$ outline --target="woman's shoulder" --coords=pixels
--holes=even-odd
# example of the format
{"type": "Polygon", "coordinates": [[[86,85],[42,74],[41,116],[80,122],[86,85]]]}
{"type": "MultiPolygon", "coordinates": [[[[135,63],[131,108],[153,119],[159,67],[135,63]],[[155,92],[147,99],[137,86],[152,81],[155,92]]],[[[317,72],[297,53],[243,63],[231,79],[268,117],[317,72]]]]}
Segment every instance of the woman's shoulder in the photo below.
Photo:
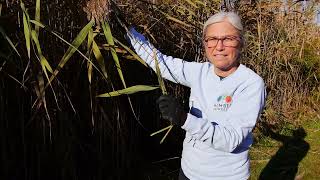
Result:
{"type": "Polygon", "coordinates": [[[262,77],[256,72],[252,69],[242,64],[240,64],[241,72],[243,80],[244,79],[250,83],[250,82],[263,83],[264,83],[264,81],[262,77]]]}

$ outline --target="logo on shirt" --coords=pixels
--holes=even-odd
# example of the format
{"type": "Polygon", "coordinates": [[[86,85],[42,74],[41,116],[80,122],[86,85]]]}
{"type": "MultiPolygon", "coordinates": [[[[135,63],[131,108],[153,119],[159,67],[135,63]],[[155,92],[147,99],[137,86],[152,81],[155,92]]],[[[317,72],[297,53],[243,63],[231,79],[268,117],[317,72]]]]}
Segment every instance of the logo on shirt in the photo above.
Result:
{"type": "Polygon", "coordinates": [[[214,104],[214,108],[212,109],[215,111],[227,111],[231,105],[233,100],[231,95],[222,95],[217,98],[217,103],[214,104]]]}
{"type": "Polygon", "coordinates": [[[219,96],[217,99],[217,101],[223,103],[224,102],[228,104],[230,104],[232,101],[232,96],[226,95],[221,95],[223,96],[219,96]]]}

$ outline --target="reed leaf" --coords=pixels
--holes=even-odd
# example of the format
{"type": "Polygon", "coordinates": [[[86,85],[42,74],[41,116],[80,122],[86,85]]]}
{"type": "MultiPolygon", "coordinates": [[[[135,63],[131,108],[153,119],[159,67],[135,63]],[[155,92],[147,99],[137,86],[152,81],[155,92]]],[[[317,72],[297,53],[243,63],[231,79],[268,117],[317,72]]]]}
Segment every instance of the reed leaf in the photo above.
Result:
{"type": "Polygon", "coordinates": [[[17,54],[17,55],[21,57],[15,46],[11,40],[6,34],[3,28],[1,26],[0,28],[0,32],[5,39],[6,39],[9,44],[17,54]]]}
{"type": "Polygon", "coordinates": [[[30,20],[30,23],[32,23],[36,25],[37,26],[42,27],[40,28],[45,28],[45,25],[38,21],[34,20],[30,20]]]}
{"type": "Polygon", "coordinates": [[[189,27],[193,27],[193,26],[186,23],[180,20],[169,15],[166,15],[166,18],[175,22],[184,26],[189,27]]]}
{"type": "MultiPolygon", "coordinates": [[[[124,87],[125,88],[127,88],[124,78],[121,68],[118,56],[116,51],[114,47],[115,43],[114,44],[114,39],[112,35],[110,27],[108,23],[109,22],[104,21],[103,23],[102,21],[102,26],[105,38],[106,38],[107,42],[111,47],[111,54],[115,63],[117,70],[121,80],[124,87]]],[[[138,119],[138,118],[134,110],[130,97],[128,95],[128,101],[131,109],[136,121],[140,124],[143,129],[146,129],[138,119]]]]}
{"type": "MultiPolygon", "coordinates": [[[[8,74],[6,74],[20,85],[22,86],[20,87],[23,87],[24,89],[28,89],[27,88],[24,84],[14,77],[12,75],[8,74]]],[[[3,67],[0,67],[0,72],[2,68],[3,67]]]]}
{"type": "Polygon", "coordinates": [[[156,70],[156,74],[158,79],[159,85],[162,91],[162,94],[166,95],[167,93],[166,89],[161,73],[159,65],[159,63],[156,53],[156,49],[153,50],[153,51],[155,63],[156,70]]]}
{"type": "MultiPolygon", "coordinates": [[[[36,0],[36,5],[35,20],[39,22],[40,22],[40,4],[41,0],[36,0]]],[[[36,23],[35,25],[35,30],[38,35],[39,33],[39,27],[36,23]]]]}
{"type": "Polygon", "coordinates": [[[88,74],[88,80],[91,85],[92,76],[93,68],[92,67],[92,63],[88,62],[87,64],[88,74]]]}
{"type": "Polygon", "coordinates": [[[53,74],[50,78],[50,82],[54,79],[59,72],[64,66],[72,56],[74,53],[83,42],[87,36],[88,34],[88,33],[94,24],[94,21],[90,21],[79,33],[76,37],[71,44],[73,45],[71,46],[70,46],[60,61],[57,68],[54,70],[53,74]]]}
{"type": "Polygon", "coordinates": [[[25,8],[24,3],[21,1],[20,5],[22,10],[23,10],[23,22],[24,34],[26,43],[26,47],[28,55],[29,60],[30,58],[30,51],[31,47],[30,43],[31,37],[31,29],[29,21],[30,19],[26,9],[25,8]]]}
{"type": "Polygon", "coordinates": [[[104,61],[104,59],[100,50],[99,49],[99,48],[94,39],[92,39],[92,49],[95,57],[99,64],[103,74],[107,80],[108,75],[107,74],[107,73],[104,61]]]}
{"type": "Polygon", "coordinates": [[[33,42],[35,43],[38,53],[39,59],[40,57],[40,62],[43,70],[46,76],[48,77],[47,70],[52,73],[53,71],[49,63],[43,55],[41,49],[37,34],[35,30],[32,30],[31,34],[33,42]]]}
{"type": "Polygon", "coordinates": [[[103,49],[109,51],[112,49],[110,48],[114,48],[117,54],[124,54],[129,53],[127,51],[123,49],[118,47],[119,46],[114,46],[112,47],[108,44],[102,44],[98,47],[101,49],[103,49]]]}
{"type": "Polygon", "coordinates": [[[163,14],[166,18],[175,22],[182,25],[191,28],[189,27],[193,27],[193,26],[186,23],[174,17],[173,17],[166,13],[160,10],[158,10],[159,12],[163,14]]]}
{"type": "MultiPolygon", "coordinates": [[[[49,63],[46,58],[42,55],[41,57],[40,55],[40,62],[43,67],[45,67],[45,69],[46,69],[51,73],[53,73],[53,71],[49,63]]],[[[45,72],[46,74],[47,76],[47,72],[45,72]]]]}
{"type": "Polygon", "coordinates": [[[44,81],[43,77],[41,73],[38,73],[37,78],[38,82],[38,86],[35,86],[36,92],[36,94],[41,101],[38,102],[38,104],[37,109],[41,107],[39,106],[44,102],[45,98],[44,100],[45,95],[44,86],[44,81]]]}
{"type": "MultiPolygon", "coordinates": [[[[28,14],[27,10],[25,7],[23,2],[21,1],[20,5],[23,12],[24,36],[25,35],[26,42],[26,46],[28,54],[29,59],[30,59],[31,41],[30,43],[31,39],[32,39],[36,46],[38,54],[38,56],[42,69],[45,74],[45,75],[48,80],[48,84],[51,86],[55,100],[57,104],[58,110],[59,108],[58,102],[54,91],[50,83],[49,77],[47,71],[47,70],[52,73],[53,71],[49,63],[42,53],[40,44],[38,39],[38,35],[36,31],[31,29],[31,21],[28,14]]],[[[44,93],[45,89],[45,86],[42,90],[41,88],[41,93],[44,93]]],[[[38,104],[39,106],[42,104],[41,100],[38,104]]],[[[40,18],[40,14],[39,13],[37,18],[40,18]]],[[[45,101],[44,104],[46,110],[47,112],[45,101]]],[[[39,99],[38,97],[36,101],[40,100],[39,99]]],[[[49,115],[48,118],[50,119],[49,115]]]]}
{"type": "MultiPolygon", "coordinates": [[[[38,36],[35,30],[32,30],[31,35],[33,41],[36,46],[38,53],[38,55],[42,69],[45,75],[52,90],[55,100],[56,103],[59,110],[59,108],[58,101],[55,93],[49,79],[49,74],[48,76],[47,70],[52,73],[53,73],[53,71],[49,63],[45,57],[43,56],[40,45],[38,38],[38,36]]],[[[45,87],[44,87],[40,89],[42,94],[43,93],[45,93],[42,91],[45,91],[45,87]]],[[[46,107],[45,101],[42,101],[44,105],[45,109],[46,107]]],[[[41,105],[41,101],[37,103],[39,104],[39,106],[41,105]]],[[[50,119],[49,115],[48,118],[50,119]]],[[[47,112],[47,109],[46,110],[47,112]]]]}
{"type": "Polygon", "coordinates": [[[151,134],[149,135],[152,136],[153,136],[162,132],[169,129],[171,127],[169,126],[166,127],[151,134]]]}
{"type": "Polygon", "coordinates": [[[38,76],[39,91],[38,94],[39,92],[39,97],[37,98],[41,98],[41,100],[38,104],[38,108],[40,108],[41,104],[43,103],[46,114],[48,120],[49,132],[49,138],[51,142],[52,140],[52,131],[51,120],[48,110],[46,103],[45,94],[44,80],[41,73],[39,73],[38,76]]]}
{"type": "MultiPolygon", "coordinates": [[[[58,66],[59,67],[54,70],[53,74],[48,81],[44,89],[45,89],[50,85],[51,87],[51,83],[56,76],[64,65],[70,58],[75,51],[76,51],[90,63],[90,66],[94,67],[100,74],[104,77],[100,70],[95,66],[89,58],[85,56],[82,52],[78,50],[78,48],[86,37],[88,33],[94,24],[94,21],[90,21],[80,32],[77,36],[72,43],[70,43],[64,39],[55,32],[50,30],[48,31],[57,37],[65,43],[70,46],[66,53],[64,55],[61,61],[59,62],[58,66]]],[[[34,20],[30,20],[30,22],[36,24],[40,26],[38,27],[47,28],[42,23],[34,20]]],[[[39,101],[39,98],[37,98],[32,107],[39,101]]],[[[42,65],[46,65],[45,63],[42,65]]]]}
{"type": "Polygon", "coordinates": [[[166,138],[168,134],[169,134],[173,127],[173,125],[169,125],[171,126],[168,126],[168,130],[162,139],[161,138],[160,144],[162,144],[166,138]]]}
{"type": "Polygon", "coordinates": [[[91,48],[94,36],[93,29],[91,28],[88,33],[87,48],[89,52],[92,48],[91,48]]]}
{"type": "Polygon", "coordinates": [[[131,94],[143,91],[149,91],[154,90],[160,88],[156,86],[139,85],[134,85],[136,86],[133,86],[120,90],[110,92],[98,95],[97,97],[112,97],[121,95],[126,94],[131,94]]]}
{"type": "MultiPolygon", "coordinates": [[[[80,51],[79,52],[78,47],[75,47],[75,46],[64,39],[58,34],[55,32],[48,29],[47,29],[48,31],[61,40],[69,46],[71,47],[69,48],[74,48],[75,50],[76,51],[92,65],[101,75],[103,75],[99,70],[92,62],[91,60],[80,51]]],[[[47,27],[40,22],[38,22],[34,20],[30,20],[30,22],[35,24],[39,25],[39,27],[45,28],[47,27]]],[[[51,76],[50,81],[52,81],[54,77],[52,77],[51,76]]],[[[76,38],[72,43],[78,38],[76,36],[76,38]]],[[[81,31],[80,33],[77,35],[80,35],[81,31]]],[[[84,29],[83,27],[82,31],[84,29]]],[[[92,22],[94,23],[93,20],[92,22]]],[[[92,28],[91,29],[92,31],[92,28]]]]}
{"type": "Polygon", "coordinates": [[[146,63],[144,63],[146,62],[142,60],[140,56],[139,56],[133,51],[128,47],[116,39],[114,37],[115,42],[121,46],[128,52],[137,60],[142,64],[147,67],[148,67],[146,63]]]}
{"type": "MultiPolygon", "coordinates": [[[[88,40],[87,44],[88,54],[89,59],[90,57],[90,55],[92,50],[91,46],[92,48],[93,36],[94,36],[93,33],[93,29],[91,28],[88,33],[88,40]]],[[[93,68],[92,67],[92,62],[91,64],[88,60],[87,64],[88,76],[88,80],[91,85],[92,76],[92,72],[93,68]]]]}
{"type": "MultiPolygon", "coordinates": [[[[156,49],[154,49],[153,52],[155,63],[156,72],[158,79],[159,85],[162,91],[162,94],[166,95],[167,93],[166,89],[161,73],[159,65],[159,63],[156,52],[156,49]]],[[[171,125],[168,126],[158,131],[151,134],[150,136],[152,136],[160,133],[166,130],[167,130],[166,134],[163,137],[160,142],[160,144],[162,144],[171,130],[173,126],[172,122],[171,125]]]]}
{"type": "Polygon", "coordinates": [[[107,42],[111,47],[111,54],[113,58],[116,65],[117,70],[121,80],[124,87],[126,88],[126,85],[121,68],[119,61],[119,59],[117,55],[116,51],[113,46],[115,45],[114,42],[110,27],[108,23],[107,22],[103,22],[102,25],[103,30],[105,38],[106,38],[107,42]]]}

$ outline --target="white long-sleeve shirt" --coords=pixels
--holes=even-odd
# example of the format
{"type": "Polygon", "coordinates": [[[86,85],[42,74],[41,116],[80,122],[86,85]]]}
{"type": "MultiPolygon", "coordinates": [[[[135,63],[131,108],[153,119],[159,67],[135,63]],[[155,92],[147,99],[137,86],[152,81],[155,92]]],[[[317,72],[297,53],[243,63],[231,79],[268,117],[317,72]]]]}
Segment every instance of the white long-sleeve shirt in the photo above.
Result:
{"type": "Polygon", "coordinates": [[[249,165],[248,150],[253,141],[252,130],[264,106],[266,93],[264,83],[261,77],[248,68],[241,64],[235,72],[221,80],[214,72],[214,65],[208,62],[202,63],[188,62],[162,54],[140,34],[133,29],[131,29],[128,35],[132,45],[139,56],[150,66],[155,70],[155,53],[158,59],[161,72],[163,77],[171,81],[190,87],[191,91],[189,102],[190,108],[186,121],[182,128],[187,132],[183,144],[183,149],[181,161],[181,167],[185,175],[192,180],[237,180],[248,179],[250,174],[249,169],[249,165]]]}

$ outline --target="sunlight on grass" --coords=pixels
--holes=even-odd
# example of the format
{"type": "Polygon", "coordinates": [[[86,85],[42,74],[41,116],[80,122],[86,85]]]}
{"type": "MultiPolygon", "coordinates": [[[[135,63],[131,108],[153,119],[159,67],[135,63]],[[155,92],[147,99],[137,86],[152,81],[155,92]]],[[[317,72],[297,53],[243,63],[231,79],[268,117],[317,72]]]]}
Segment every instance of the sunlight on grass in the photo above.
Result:
{"type": "MultiPolygon", "coordinates": [[[[307,123],[302,127],[305,129],[307,135],[304,140],[309,144],[310,148],[307,153],[305,157],[299,163],[298,170],[296,174],[296,179],[316,179],[320,177],[320,158],[319,160],[320,154],[320,143],[319,139],[320,135],[320,119],[310,120],[305,122],[307,123]]],[[[261,138],[256,144],[254,144],[250,151],[251,169],[251,175],[250,179],[254,180],[258,179],[260,175],[266,166],[274,156],[278,153],[282,146],[281,143],[268,137],[261,138]]],[[[287,149],[285,156],[288,154],[295,153],[295,149],[287,149]]],[[[286,167],[280,166],[285,169],[291,167],[286,167]]],[[[285,135],[288,131],[284,131],[285,135]]],[[[287,157],[281,157],[285,159],[287,157]]]]}

